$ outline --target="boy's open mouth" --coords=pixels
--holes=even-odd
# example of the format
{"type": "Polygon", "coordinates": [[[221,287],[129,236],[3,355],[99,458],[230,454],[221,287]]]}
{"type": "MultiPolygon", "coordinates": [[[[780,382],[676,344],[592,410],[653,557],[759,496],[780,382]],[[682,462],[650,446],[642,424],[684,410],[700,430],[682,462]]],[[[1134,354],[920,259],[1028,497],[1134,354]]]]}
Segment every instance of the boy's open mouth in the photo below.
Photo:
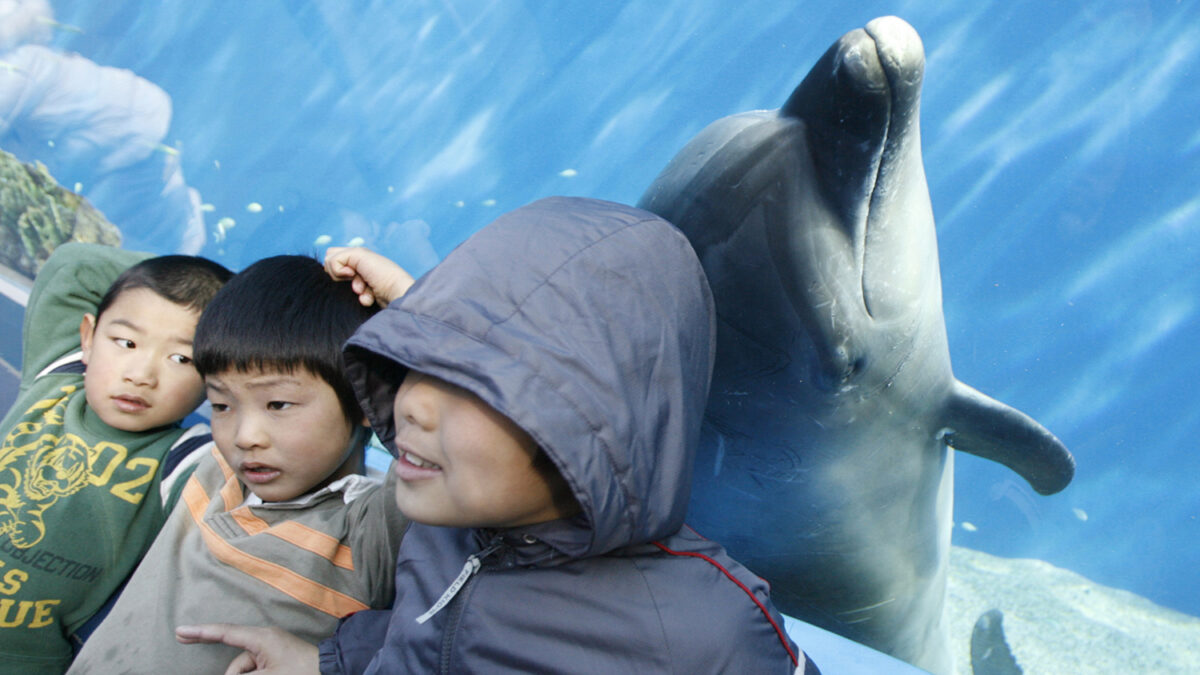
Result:
{"type": "Polygon", "coordinates": [[[402,450],[400,453],[400,459],[422,469],[441,470],[440,466],[425,460],[410,452],[402,450]]]}
{"type": "Polygon", "coordinates": [[[123,412],[130,413],[134,413],[144,411],[150,407],[146,400],[136,396],[128,395],[118,395],[111,398],[116,407],[123,412]]]}
{"type": "Polygon", "coordinates": [[[243,463],[240,468],[242,476],[247,482],[259,484],[268,482],[279,476],[281,472],[277,469],[272,467],[255,463],[243,463]]]}

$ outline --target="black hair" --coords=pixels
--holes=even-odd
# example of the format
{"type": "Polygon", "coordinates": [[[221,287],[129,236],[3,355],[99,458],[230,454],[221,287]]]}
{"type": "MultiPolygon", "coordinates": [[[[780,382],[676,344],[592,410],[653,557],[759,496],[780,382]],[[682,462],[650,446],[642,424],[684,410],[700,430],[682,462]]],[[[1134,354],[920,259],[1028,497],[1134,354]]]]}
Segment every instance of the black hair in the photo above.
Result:
{"type": "Polygon", "coordinates": [[[301,368],[322,379],[335,391],[347,420],[358,425],[363,415],[344,370],[342,345],[362,323],[376,312],[378,308],[362,306],[349,283],[332,279],[314,258],[296,255],[280,255],[259,260],[234,276],[217,295],[203,313],[196,328],[193,349],[193,362],[203,377],[235,370],[242,373],[259,370],[289,373],[301,368]]]}
{"type": "Polygon", "coordinates": [[[199,312],[203,311],[226,282],[233,276],[232,272],[220,264],[198,256],[182,255],[164,255],[143,260],[127,269],[112,283],[98,304],[96,314],[97,320],[116,300],[122,293],[140,288],[145,288],[173,303],[199,312]]]}

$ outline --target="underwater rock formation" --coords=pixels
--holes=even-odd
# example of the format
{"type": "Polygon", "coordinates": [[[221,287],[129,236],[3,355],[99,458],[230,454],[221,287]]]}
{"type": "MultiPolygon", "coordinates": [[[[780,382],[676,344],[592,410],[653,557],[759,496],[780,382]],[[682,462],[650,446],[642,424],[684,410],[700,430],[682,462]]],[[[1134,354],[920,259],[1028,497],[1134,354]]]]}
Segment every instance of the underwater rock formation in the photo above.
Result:
{"type": "MultiPolygon", "coordinates": [[[[160,252],[198,253],[205,242],[205,231],[200,195],[184,181],[179,148],[165,144],[172,116],[171,96],[155,84],[126,69],[100,65],[82,56],[35,44],[25,44],[0,54],[0,146],[23,161],[42,161],[62,182],[82,185],[81,192],[113,222],[120,223],[128,248],[160,252]]],[[[6,18],[0,5],[0,21],[6,18]]]]}
{"type": "Polygon", "coordinates": [[[973,675],[1022,675],[1023,671],[1013,656],[1004,636],[1003,627],[1003,613],[997,609],[991,609],[984,613],[976,622],[971,639],[971,662],[973,675]]]}
{"type": "Polygon", "coordinates": [[[60,186],[42,164],[24,164],[8,153],[0,151],[0,263],[32,278],[57,246],[68,241],[92,242],[116,246],[121,243],[121,232],[84,198],[60,186]]]}

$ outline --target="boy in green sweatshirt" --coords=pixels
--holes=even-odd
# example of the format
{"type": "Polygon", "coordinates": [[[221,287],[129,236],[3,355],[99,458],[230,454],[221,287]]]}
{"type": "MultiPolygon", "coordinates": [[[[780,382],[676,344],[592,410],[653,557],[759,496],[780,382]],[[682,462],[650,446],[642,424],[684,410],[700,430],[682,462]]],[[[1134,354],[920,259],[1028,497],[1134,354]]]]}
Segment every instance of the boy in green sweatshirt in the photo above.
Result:
{"type": "Polygon", "coordinates": [[[184,430],[179,423],[205,399],[203,381],[191,362],[193,332],[201,312],[231,274],[226,268],[200,257],[174,255],[157,257],[98,245],[66,244],[58,248],[37,276],[24,316],[22,379],[17,399],[0,426],[0,659],[6,673],[62,673],[71,662],[72,642],[130,574],[164,521],[165,476],[209,437],[204,424],[184,430]]]}

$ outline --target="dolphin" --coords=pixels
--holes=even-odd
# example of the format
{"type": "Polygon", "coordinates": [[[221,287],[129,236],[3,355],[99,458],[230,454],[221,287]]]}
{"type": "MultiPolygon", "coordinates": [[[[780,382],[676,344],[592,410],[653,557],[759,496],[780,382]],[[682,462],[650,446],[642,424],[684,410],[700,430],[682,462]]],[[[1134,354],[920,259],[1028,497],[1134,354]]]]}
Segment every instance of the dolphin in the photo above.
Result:
{"type": "Polygon", "coordinates": [[[943,313],[934,221],[921,155],[918,112],[925,56],[917,31],[898,17],[882,17],[844,35],[823,55],[779,110],[738,113],[708,125],[671,160],[645,192],[638,205],[671,221],[688,236],[702,261],[715,297],[718,317],[717,357],[695,470],[688,520],[700,533],[724,543],[733,556],[771,583],[772,597],[784,612],[939,674],[953,669],[943,616],[952,520],[953,448],[1012,467],[1042,495],[1062,490],[1074,475],[1074,459],[1061,442],[1034,419],[958,381],[952,373],[943,313]]]}

